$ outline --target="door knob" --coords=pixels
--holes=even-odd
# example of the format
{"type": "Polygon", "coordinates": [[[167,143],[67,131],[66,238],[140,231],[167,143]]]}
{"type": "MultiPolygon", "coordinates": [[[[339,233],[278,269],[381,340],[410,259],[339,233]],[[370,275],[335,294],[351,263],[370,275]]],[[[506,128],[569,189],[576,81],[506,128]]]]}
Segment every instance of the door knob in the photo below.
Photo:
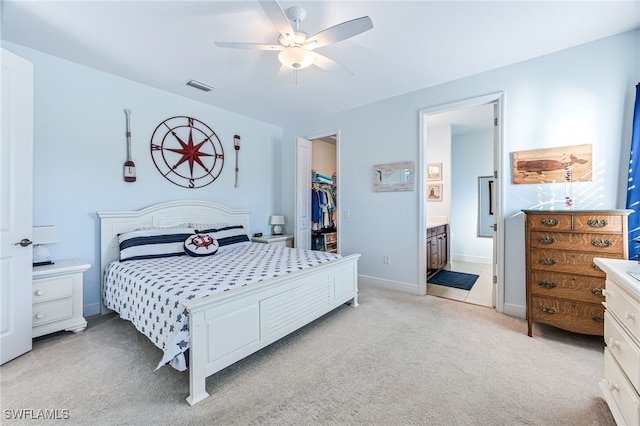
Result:
{"type": "Polygon", "coordinates": [[[23,247],[26,247],[32,244],[32,241],[26,238],[24,239],[23,239],[19,242],[18,242],[13,245],[19,245],[23,247]]]}

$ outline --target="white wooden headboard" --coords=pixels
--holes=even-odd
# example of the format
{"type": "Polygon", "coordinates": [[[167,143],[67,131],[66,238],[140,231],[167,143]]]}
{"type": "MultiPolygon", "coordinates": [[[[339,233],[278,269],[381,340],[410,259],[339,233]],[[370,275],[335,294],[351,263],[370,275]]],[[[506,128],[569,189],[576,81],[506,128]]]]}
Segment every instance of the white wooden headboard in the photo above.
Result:
{"type": "Polygon", "coordinates": [[[206,223],[210,224],[225,223],[232,225],[243,225],[250,236],[250,210],[236,210],[208,201],[193,201],[175,201],[158,204],[136,211],[106,212],[98,212],[97,214],[100,219],[101,288],[102,287],[104,270],[107,264],[119,258],[118,234],[143,227],[178,225],[188,223],[206,223]]]}

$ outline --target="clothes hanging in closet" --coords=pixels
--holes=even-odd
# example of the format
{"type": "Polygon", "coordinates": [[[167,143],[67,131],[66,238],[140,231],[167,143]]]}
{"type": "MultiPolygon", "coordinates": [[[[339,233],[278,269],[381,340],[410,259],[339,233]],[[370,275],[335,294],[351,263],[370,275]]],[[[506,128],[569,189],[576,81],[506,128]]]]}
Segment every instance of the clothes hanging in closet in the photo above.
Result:
{"type": "Polygon", "coordinates": [[[337,208],[336,197],[336,190],[334,185],[314,185],[312,188],[312,230],[320,230],[326,228],[331,228],[335,227],[335,216],[337,208]]]}

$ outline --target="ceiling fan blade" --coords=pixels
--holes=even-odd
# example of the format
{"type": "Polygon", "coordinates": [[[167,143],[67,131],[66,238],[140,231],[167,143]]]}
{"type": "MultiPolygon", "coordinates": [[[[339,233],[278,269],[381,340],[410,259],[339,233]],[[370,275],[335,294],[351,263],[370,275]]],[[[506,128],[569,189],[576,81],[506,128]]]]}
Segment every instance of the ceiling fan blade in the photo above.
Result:
{"type": "Polygon", "coordinates": [[[260,0],[259,2],[263,9],[278,31],[290,44],[293,44],[295,40],[295,32],[287,16],[276,0],[260,0]]]}
{"type": "Polygon", "coordinates": [[[373,23],[368,16],[365,16],[357,19],[350,20],[326,29],[308,38],[304,46],[309,46],[313,48],[321,47],[347,39],[369,30],[373,28],[373,23]]]}
{"type": "Polygon", "coordinates": [[[353,72],[343,65],[331,59],[316,52],[313,52],[316,54],[316,58],[313,64],[326,71],[333,72],[338,72],[347,73],[351,75],[355,75],[353,72]]]}
{"type": "Polygon", "coordinates": [[[265,50],[276,51],[283,50],[283,46],[277,45],[272,45],[256,43],[234,42],[219,42],[217,41],[213,43],[217,46],[225,48],[245,49],[258,50],[265,50]]]}

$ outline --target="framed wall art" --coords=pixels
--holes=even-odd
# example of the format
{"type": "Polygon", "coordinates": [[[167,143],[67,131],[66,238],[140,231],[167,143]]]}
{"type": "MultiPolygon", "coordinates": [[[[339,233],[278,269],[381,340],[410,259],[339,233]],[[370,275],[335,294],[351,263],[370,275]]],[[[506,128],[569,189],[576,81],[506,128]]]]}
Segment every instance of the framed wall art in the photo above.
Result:
{"type": "Polygon", "coordinates": [[[584,182],[592,180],[592,144],[581,145],[513,152],[512,156],[513,164],[513,184],[520,184],[556,183],[565,181],[565,168],[570,167],[573,182],[584,182]]]}
{"type": "Polygon", "coordinates": [[[427,166],[427,181],[441,181],[442,179],[442,163],[428,163],[427,166]]]}
{"type": "Polygon", "coordinates": [[[402,191],[412,191],[414,188],[414,162],[409,161],[407,162],[402,162],[379,164],[373,166],[373,192],[379,192],[402,191]]]}
{"type": "Polygon", "coordinates": [[[443,200],[442,195],[443,185],[441,184],[427,184],[427,201],[440,202],[443,200]]]}

